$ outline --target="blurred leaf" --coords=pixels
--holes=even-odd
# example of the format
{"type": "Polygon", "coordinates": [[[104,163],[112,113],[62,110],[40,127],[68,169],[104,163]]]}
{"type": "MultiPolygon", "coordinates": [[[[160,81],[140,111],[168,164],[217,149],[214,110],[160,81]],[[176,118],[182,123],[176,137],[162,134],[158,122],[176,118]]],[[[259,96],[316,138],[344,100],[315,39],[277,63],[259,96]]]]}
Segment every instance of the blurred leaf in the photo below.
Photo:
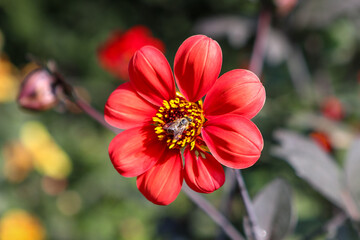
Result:
{"type": "Polygon", "coordinates": [[[256,195],[254,202],[254,206],[259,226],[265,231],[264,234],[265,235],[264,239],[271,239],[273,240],[282,239],[290,232],[294,225],[295,221],[292,202],[292,192],[291,188],[285,181],[280,179],[276,179],[269,184],[260,192],[256,195]]]}
{"type": "Polygon", "coordinates": [[[356,202],[355,205],[357,206],[353,206],[353,209],[348,209],[349,213],[353,213],[351,216],[354,216],[354,212],[359,218],[360,196],[360,173],[359,175],[360,169],[360,138],[357,138],[353,143],[347,154],[346,162],[345,163],[345,176],[346,184],[350,192],[353,196],[354,197],[356,202]]]}
{"type": "Polygon", "coordinates": [[[243,46],[251,36],[254,28],[254,21],[236,16],[230,16],[232,15],[226,16],[219,16],[204,18],[199,20],[195,25],[193,29],[194,33],[201,33],[213,38],[218,39],[226,37],[228,40],[230,45],[235,48],[239,48],[243,46]]]}
{"type": "Polygon", "coordinates": [[[325,197],[340,208],[343,208],[342,196],[343,184],[342,180],[343,178],[343,174],[332,158],[326,153],[316,144],[313,141],[293,132],[285,130],[279,130],[275,132],[275,138],[279,141],[281,146],[273,149],[273,154],[282,158],[283,158],[294,168],[298,175],[309,183],[325,197]]]}
{"type": "Polygon", "coordinates": [[[278,30],[270,29],[268,38],[266,51],[267,51],[266,57],[268,62],[273,65],[278,65],[284,61],[290,55],[291,47],[285,35],[279,31],[278,30]]]}
{"type": "Polygon", "coordinates": [[[291,118],[289,122],[291,127],[297,128],[308,129],[317,129],[318,131],[326,133],[330,137],[330,141],[335,148],[344,149],[348,149],[353,141],[354,139],[354,130],[350,126],[343,122],[337,122],[329,119],[321,115],[303,111],[303,112],[295,114],[291,118]]]}
{"type": "Polygon", "coordinates": [[[294,17],[294,23],[301,27],[323,27],[327,25],[337,18],[345,15],[350,16],[355,18],[360,15],[356,13],[360,8],[360,0],[345,0],[341,1],[335,0],[319,0],[315,1],[311,0],[307,0],[302,2],[302,4],[299,4],[299,7],[294,17]]]}

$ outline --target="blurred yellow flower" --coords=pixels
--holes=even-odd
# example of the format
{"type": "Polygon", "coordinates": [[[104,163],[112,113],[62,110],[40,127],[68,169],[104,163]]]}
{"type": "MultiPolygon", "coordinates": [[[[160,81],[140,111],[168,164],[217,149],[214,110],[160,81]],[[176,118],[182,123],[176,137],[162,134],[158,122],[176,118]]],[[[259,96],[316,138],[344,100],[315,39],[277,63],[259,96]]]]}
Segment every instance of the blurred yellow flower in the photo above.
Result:
{"type": "Polygon", "coordinates": [[[41,240],[45,239],[45,230],[37,218],[23,210],[10,210],[1,218],[0,223],[0,240],[41,240]]]}
{"type": "Polygon", "coordinates": [[[22,126],[20,135],[21,141],[31,154],[32,156],[35,168],[41,173],[47,176],[51,177],[55,179],[63,179],[67,177],[70,173],[72,169],[72,165],[70,160],[68,156],[55,142],[49,133],[46,129],[41,123],[37,122],[28,122],[22,126]]]}
{"type": "Polygon", "coordinates": [[[7,102],[14,101],[20,84],[19,78],[17,74],[17,70],[16,69],[7,58],[3,57],[0,57],[0,103],[3,102],[7,102]]]}
{"type": "Polygon", "coordinates": [[[3,146],[2,151],[4,159],[4,164],[3,173],[6,179],[11,182],[18,183],[22,181],[27,177],[29,172],[32,170],[33,166],[32,158],[30,153],[24,146],[24,145],[17,141],[7,143],[3,146]]]}

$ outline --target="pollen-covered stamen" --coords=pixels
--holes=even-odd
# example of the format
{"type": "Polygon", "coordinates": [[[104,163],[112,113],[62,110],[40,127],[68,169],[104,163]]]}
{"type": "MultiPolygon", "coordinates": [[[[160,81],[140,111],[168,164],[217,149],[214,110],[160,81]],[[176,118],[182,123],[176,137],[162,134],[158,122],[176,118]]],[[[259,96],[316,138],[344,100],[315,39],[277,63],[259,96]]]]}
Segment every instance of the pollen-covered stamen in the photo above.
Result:
{"type": "Polygon", "coordinates": [[[155,132],[158,136],[158,139],[165,141],[169,148],[169,149],[176,148],[180,148],[184,147],[190,143],[191,149],[194,149],[196,137],[200,134],[202,126],[205,120],[203,115],[202,102],[201,100],[195,103],[188,101],[178,92],[176,98],[169,101],[164,100],[162,108],[161,106],[153,119],[155,127],[155,132]]]}

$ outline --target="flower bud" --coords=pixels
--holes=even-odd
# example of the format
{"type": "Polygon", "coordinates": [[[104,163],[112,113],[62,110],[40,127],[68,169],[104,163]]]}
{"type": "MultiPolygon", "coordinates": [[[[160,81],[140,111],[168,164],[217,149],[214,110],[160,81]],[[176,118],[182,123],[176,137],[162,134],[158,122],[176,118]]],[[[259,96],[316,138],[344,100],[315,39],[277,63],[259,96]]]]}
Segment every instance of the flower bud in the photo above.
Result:
{"type": "Polygon", "coordinates": [[[340,100],[336,97],[334,96],[330,96],[332,97],[327,97],[322,103],[321,110],[323,115],[328,118],[335,121],[339,121],[343,119],[345,117],[345,113],[343,105],[340,100]]]}
{"type": "Polygon", "coordinates": [[[98,58],[99,62],[103,68],[107,70],[111,73],[123,80],[129,80],[128,69],[129,61],[136,51],[147,45],[153,46],[157,48],[162,52],[166,51],[165,50],[164,43],[160,40],[153,37],[150,29],[145,26],[139,25],[131,28],[125,32],[117,31],[112,32],[106,41],[99,47],[98,54],[98,58]]]}
{"type": "Polygon", "coordinates": [[[56,95],[56,88],[57,82],[56,77],[44,68],[38,68],[29,73],[25,78],[20,88],[20,91],[17,100],[18,104],[23,108],[38,111],[44,111],[52,108],[58,103],[58,99],[56,95]]]}
{"type": "Polygon", "coordinates": [[[333,148],[331,142],[330,138],[326,133],[318,131],[315,131],[311,133],[310,134],[311,139],[317,143],[319,147],[320,147],[325,151],[329,153],[331,152],[333,148]]]}
{"type": "Polygon", "coordinates": [[[274,0],[275,4],[276,5],[278,14],[283,17],[287,16],[293,9],[297,4],[298,2],[298,0],[274,0]]]}

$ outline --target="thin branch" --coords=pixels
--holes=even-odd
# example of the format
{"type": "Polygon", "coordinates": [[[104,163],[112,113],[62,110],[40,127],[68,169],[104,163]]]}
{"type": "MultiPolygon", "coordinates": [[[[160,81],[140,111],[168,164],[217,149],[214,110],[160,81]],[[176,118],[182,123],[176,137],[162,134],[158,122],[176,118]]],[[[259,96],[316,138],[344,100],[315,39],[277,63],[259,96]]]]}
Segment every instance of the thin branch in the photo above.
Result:
{"type": "Polygon", "coordinates": [[[182,189],[185,194],[200,208],[210,217],[212,218],[214,222],[218,224],[229,237],[234,240],[244,240],[244,238],[229,221],[227,218],[226,218],[204,198],[199,194],[198,194],[191,190],[188,186],[184,185],[182,189]]]}
{"type": "Polygon", "coordinates": [[[257,223],[257,217],[255,213],[253,205],[250,198],[244,181],[240,170],[238,170],[234,169],[234,170],[240,191],[240,192],[245,208],[248,218],[250,229],[250,238],[255,240],[259,240],[262,238],[259,236],[260,230],[260,228],[257,223]]]}

